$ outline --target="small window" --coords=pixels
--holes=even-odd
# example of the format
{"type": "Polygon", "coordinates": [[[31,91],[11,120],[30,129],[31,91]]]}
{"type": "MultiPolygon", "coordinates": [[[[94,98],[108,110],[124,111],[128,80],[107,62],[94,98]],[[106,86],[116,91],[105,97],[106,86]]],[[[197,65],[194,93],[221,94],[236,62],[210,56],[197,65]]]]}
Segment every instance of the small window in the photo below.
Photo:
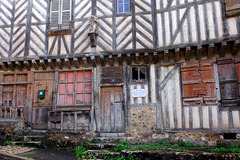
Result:
{"type": "Polygon", "coordinates": [[[132,67],[132,81],[135,82],[141,82],[146,80],[146,67],[132,67]]]}
{"type": "Polygon", "coordinates": [[[64,30],[69,29],[70,15],[70,0],[51,0],[51,16],[50,29],[51,31],[56,30],[64,30]]]}
{"type": "Polygon", "coordinates": [[[117,13],[125,13],[130,12],[130,0],[117,0],[117,13]]]}

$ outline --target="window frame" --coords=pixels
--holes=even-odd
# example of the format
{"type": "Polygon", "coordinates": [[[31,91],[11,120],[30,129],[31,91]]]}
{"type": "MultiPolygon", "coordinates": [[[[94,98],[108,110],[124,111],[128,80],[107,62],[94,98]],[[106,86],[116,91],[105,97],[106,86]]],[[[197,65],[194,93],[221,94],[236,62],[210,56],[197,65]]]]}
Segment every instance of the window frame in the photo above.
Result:
{"type": "Polygon", "coordinates": [[[132,66],[131,69],[131,73],[130,71],[131,75],[131,82],[134,83],[143,83],[147,82],[147,67],[145,66],[132,66]],[[138,79],[137,80],[133,80],[133,68],[138,68],[138,79]],[[143,68],[145,69],[145,79],[142,79],[141,81],[140,76],[140,72],[142,67],[143,68]]]}
{"type": "MultiPolygon", "coordinates": [[[[58,74],[58,82],[57,99],[57,109],[58,107],[62,107],[79,106],[77,107],[86,106],[91,106],[93,101],[93,83],[92,79],[93,75],[92,70],[80,70],[76,71],[76,70],[74,71],[60,71],[58,74]],[[84,88],[82,93],[78,92],[80,93],[77,92],[77,83],[79,83],[81,82],[77,80],[77,73],[79,72],[83,72],[84,74],[84,78],[82,82],[84,87],[85,85],[86,83],[90,83],[91,89],[91,91],[87,92],[84,91],[84,88]],[[60,104],[59,97],[61,95],[68,95],[67,88],[67,84],[69,83],[73,83],[73,94],[72,92],[73,98],[73,104],[67,104],[67,97],[65,97],[65,101],[64,104],[60,104]],[[77,104],[77,94],[81,94],[85,97],[85,94],[90,94],[90,99],[92,100],[88,103],[77,104]],[[72,82],[68,82],[68,76],[67,76],[69,72],[73,72],[74,73],[73,77],[73,81],[72,82]],[[60,93],[60,84],[66,84],[65,93],[60,93]],[[85,72],[86,72],[89,71],[91,72],[91,80],[86,80],[85,77],[85,72]],[[61,77],[61,73],[66,73],[65,77],[65,81],[61,81],[60,79],[61,77]]],[[[84,103],[84,100],[83,101],[84,103]]]]}
{"type": "Polygon", "coordinates": [[[51,0],[50,5],[50,21],[49,32],[52,32],[48,34],[51,36],[51,34],[56,34],[54,33],[55,31],[57,35],[58,34],[60,34],[56,32],[60,31],[66,31],[63,33],[59,35],[62,35],[71,34],[71,31],[69,34],[70,26],[71,19],[72,13],[72,2],[73,1],[69,0],[69,10],[63,10],[63,4],[64,0],[57,0],[58,2],[58,9],[57,11],[53,11],[53,5],[53,0],[51,0]],[[56,28],[51,26],[52,18],[52,14],[53,12],[56,13],[58,13],[58,24],[57,22],[58,27],[56,28]],[[65,12],[69,12],[69,22],[67,28],[66,26],[62,26],[63,24],[62,25],[63,19],[63,13],[65,12]]]}
{"type": "Polygon", "coordinates": [[[118,1],[120,0],[116,0],[116,13],[119,14],[126,14],[131,12],[131,0],[128,1],[130,2],[126,3],[125,2],[125,0],[123,0],[123,3],[119,3],[118,1]],[[123,5],[123,11],[124,12],[119,12],[119,6],[118,8],[119,4],[123,5]],[[125,11],[125,7],[124,6],[126,4],[129,4],[129,11],[125,11]]]}

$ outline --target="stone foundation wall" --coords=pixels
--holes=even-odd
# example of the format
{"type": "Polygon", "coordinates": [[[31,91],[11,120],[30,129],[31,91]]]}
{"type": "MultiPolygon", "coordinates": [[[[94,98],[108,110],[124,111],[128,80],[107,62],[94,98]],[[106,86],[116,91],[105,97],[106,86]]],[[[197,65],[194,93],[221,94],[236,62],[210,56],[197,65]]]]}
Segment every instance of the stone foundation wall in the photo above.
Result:
{"type": "Polygon", "coordinates": [[[131,108],[131,129],[130,127],[127,131],[128,136],[135,137],[136,139],[136,141],[147,141],[152,138],[151,137],[153,133],[156,133],[156,107],[133,107],[135,108],[131,108]]]}

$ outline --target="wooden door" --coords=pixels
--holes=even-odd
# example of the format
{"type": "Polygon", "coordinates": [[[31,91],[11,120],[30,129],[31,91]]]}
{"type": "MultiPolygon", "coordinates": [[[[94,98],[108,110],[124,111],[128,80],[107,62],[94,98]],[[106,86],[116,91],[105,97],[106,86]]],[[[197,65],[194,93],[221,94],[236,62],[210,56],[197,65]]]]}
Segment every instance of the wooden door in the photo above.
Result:
{"type": "Polygon", "coordinates": [[[108,133],[113,132],[111,133],[118,132],[123,132],[124,130],[124,109],[123,104],[122,87],[103,87],[101,91],[101,100],[102,104],[101,109],[101,121],[102,119],[101,128],[101,132],[106,132],[108,133]]]}

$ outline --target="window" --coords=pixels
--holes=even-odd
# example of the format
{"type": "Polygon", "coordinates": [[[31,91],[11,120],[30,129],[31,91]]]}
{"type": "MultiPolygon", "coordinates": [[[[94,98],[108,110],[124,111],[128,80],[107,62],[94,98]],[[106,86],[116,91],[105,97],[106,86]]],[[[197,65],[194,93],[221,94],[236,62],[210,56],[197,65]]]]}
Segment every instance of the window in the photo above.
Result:
{"type": "Polygon", "coordinates": [[[84,105],[91,104],[92,98],[92,72],[90,71],[78,71],[76,72],[61,72],[59,78],[59,82],[58,101],[58,105],[84,105]]]}
{"type": "Polygon", "coordinates": [[[117,13],[125,13],[130,12],[130,0],[117,0],[117,13]]]}
{"type": "Polygon", "coordinates": [[[238,63],[234,63],[234,59],[233,58],[230,58],[226,59],[222,59],[217,61],[218,69],[219,80],[220,88],[221,102],[223,106],[235,106],[240,104],[239,89],[240,79],[239,75],[240,64],[238,63]]]}
{"type": "Polygon", "coordinates": [[[146,67],[132,67],[132,82],[142,82],[146,80],[146,67]]]}
{"type": "Polygon", "coordinates": [[[69,29],[70,13],[70,0],[51,0],[51,15],[50,30],[64,30],[69,29]]]}

